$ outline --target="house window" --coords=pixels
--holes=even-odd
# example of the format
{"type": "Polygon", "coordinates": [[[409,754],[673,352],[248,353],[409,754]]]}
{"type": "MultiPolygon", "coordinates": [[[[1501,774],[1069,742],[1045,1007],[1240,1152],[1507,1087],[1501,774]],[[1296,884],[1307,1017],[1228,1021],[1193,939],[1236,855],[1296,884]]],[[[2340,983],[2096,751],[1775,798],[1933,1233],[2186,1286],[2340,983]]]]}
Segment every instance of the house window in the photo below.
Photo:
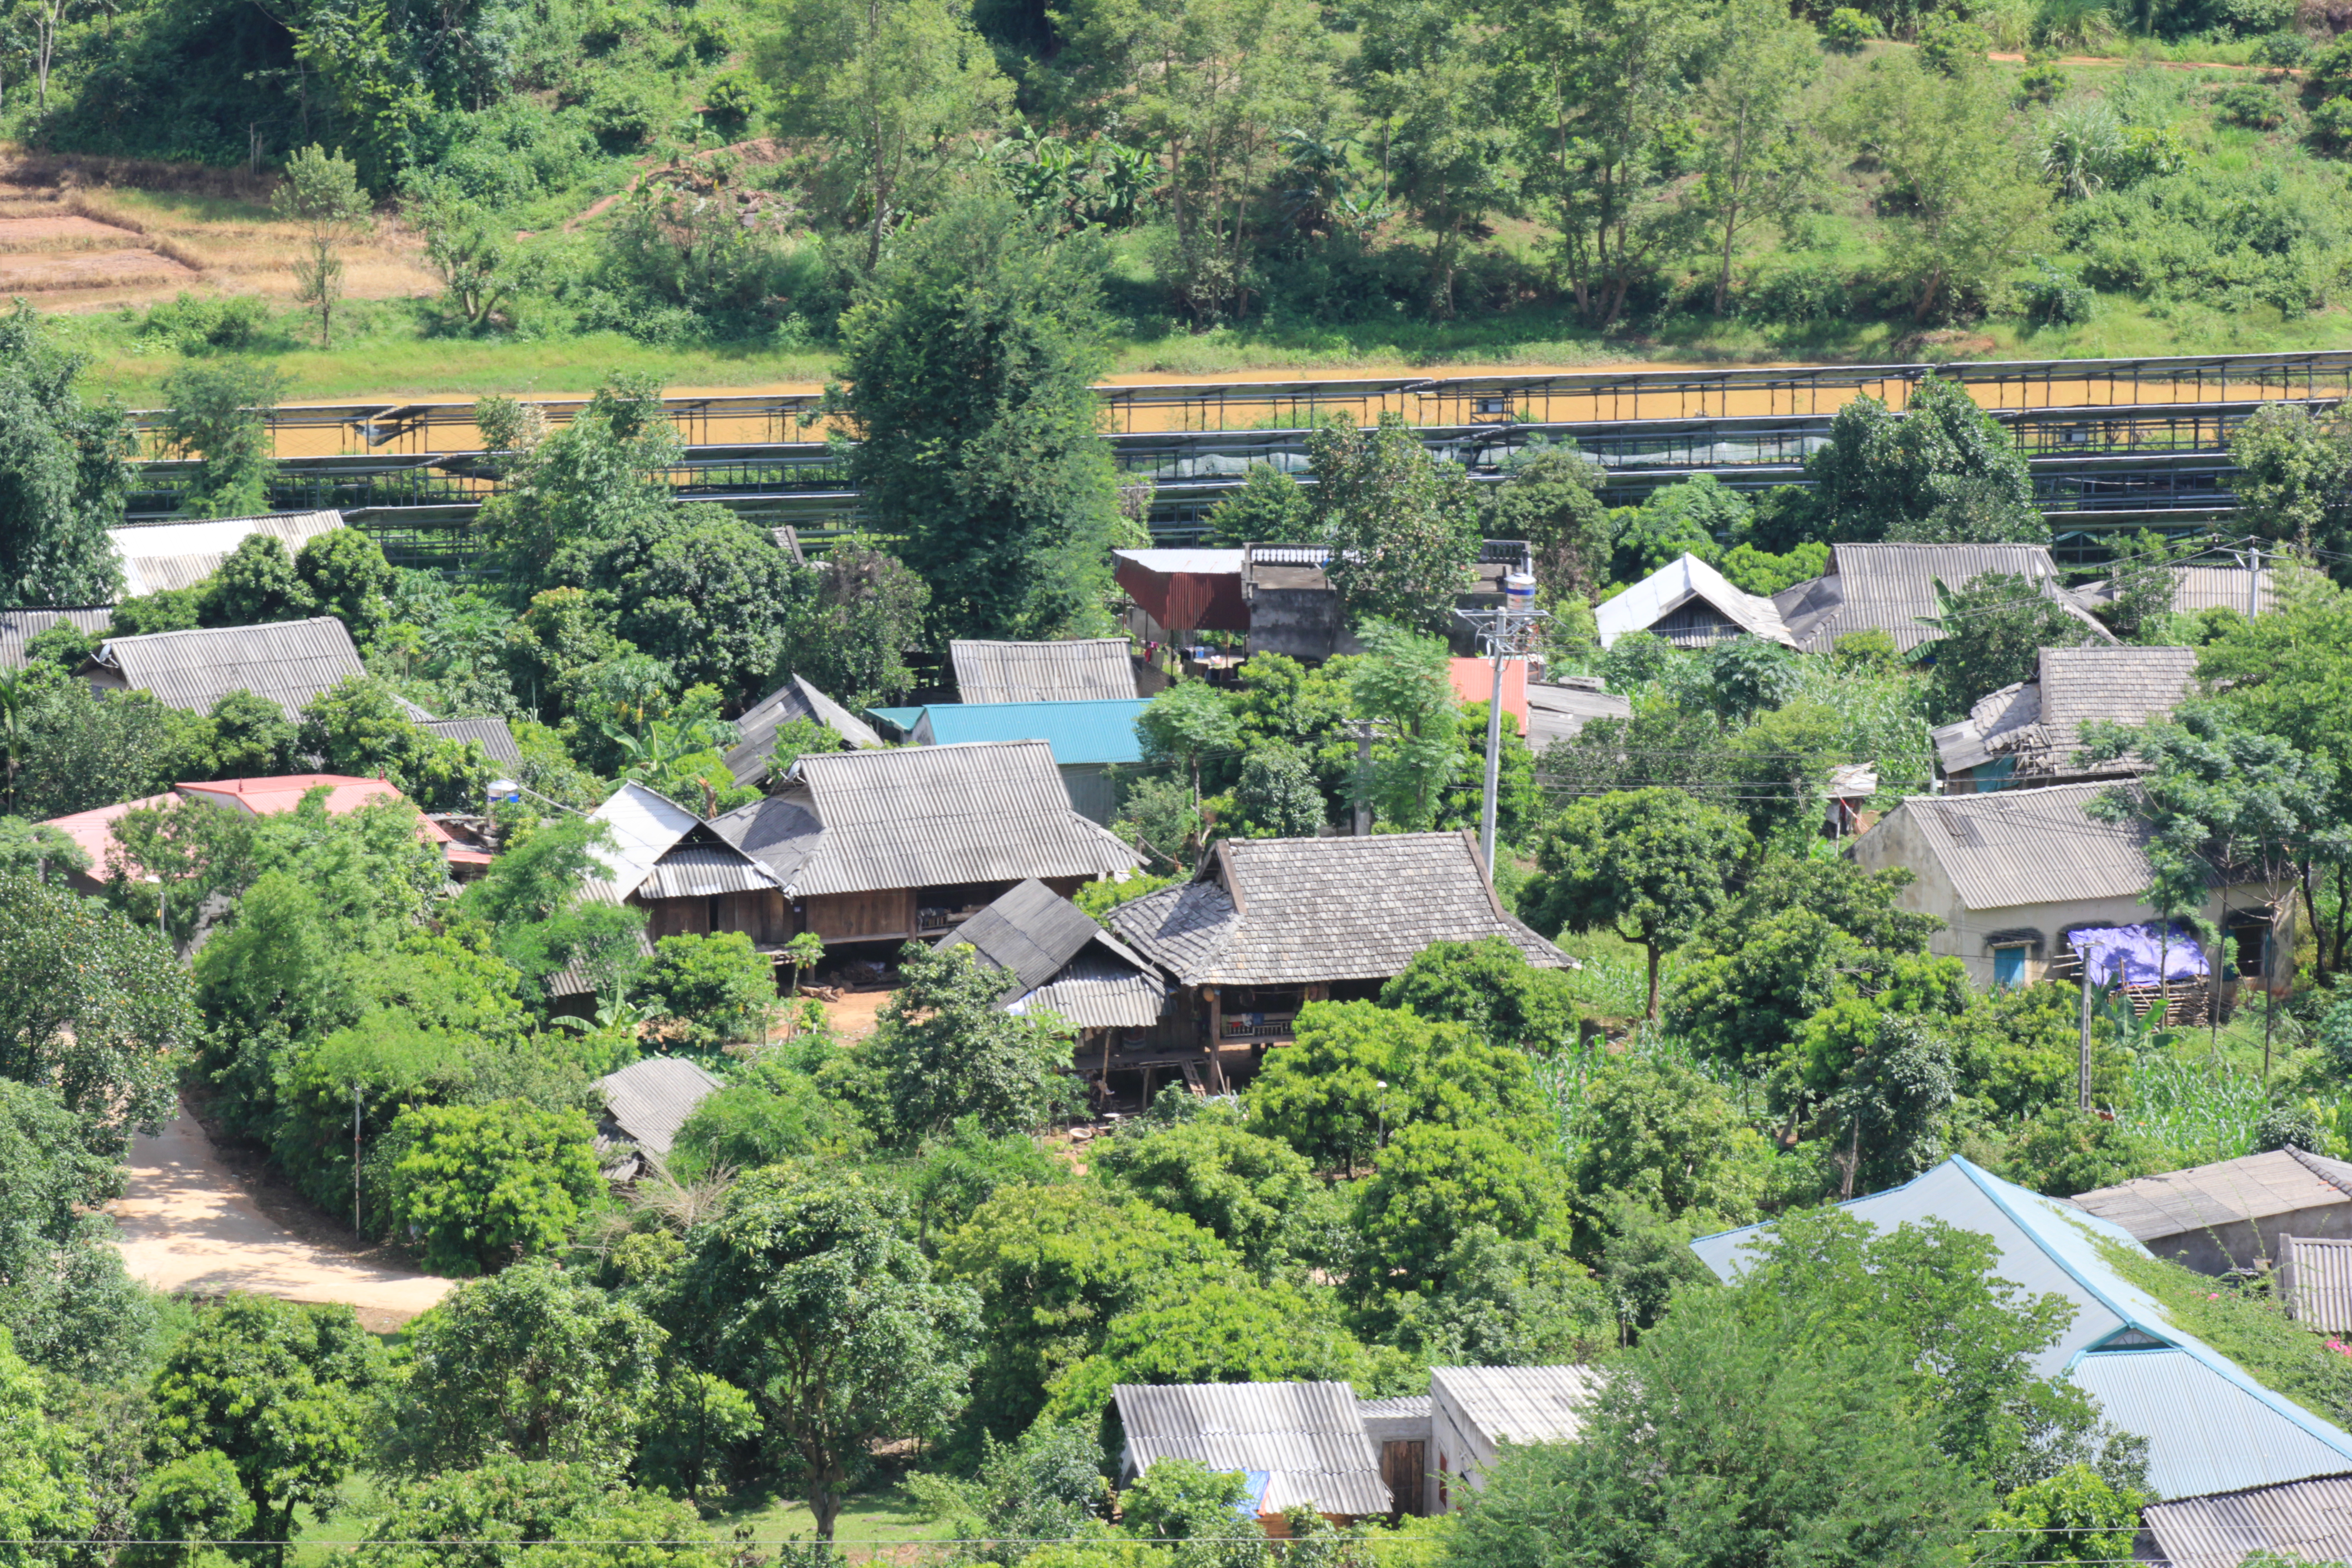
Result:
{"type": "Polygon", "coordinates": [[[2025,944],[1997,947],[1993,953],[1994,980],[1997,987],[2006,989],[2022,986],[2027,983],[2027,960],[2030,950],[2025,944]]]}

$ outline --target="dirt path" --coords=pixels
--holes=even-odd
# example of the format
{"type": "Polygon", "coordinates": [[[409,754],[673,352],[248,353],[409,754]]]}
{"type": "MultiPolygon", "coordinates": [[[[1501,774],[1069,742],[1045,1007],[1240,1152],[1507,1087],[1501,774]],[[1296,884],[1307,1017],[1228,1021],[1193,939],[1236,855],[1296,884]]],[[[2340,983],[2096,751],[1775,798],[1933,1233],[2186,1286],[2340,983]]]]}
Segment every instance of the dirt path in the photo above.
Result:
{"type": "Polygon", "coordinates": [[[878,1026],[877,1013],[895,993],[886,987],[845,991],[840,1002],[822,1001],[829,1025],[843,1040],[862,1038],[874,1033],[878,1026]]]}
{"type": "Polygon", "coordinates": [[[398,1326],[436,1303],[452,1285],[450,1280],[374,1265],[310,1241],[263,1213],[216,1154],[200,1125],[185,1109],[158,1136],[135,1138],[129,1157],[129,1188],[110,1208],[120,1226],[121,1247],[130,1274],[152,1287],[173,1293],[209,1295],[241,1289],[299,1301],[342,1302],[353,1306],[367,1327],[377,1331],[398,1326]]]}

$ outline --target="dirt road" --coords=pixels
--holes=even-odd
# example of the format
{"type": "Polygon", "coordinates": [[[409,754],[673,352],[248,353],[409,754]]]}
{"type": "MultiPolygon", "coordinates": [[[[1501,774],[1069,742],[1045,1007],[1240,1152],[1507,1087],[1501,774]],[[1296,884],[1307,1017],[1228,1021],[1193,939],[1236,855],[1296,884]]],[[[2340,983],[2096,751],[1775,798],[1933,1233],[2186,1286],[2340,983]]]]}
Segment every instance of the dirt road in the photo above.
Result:
{"type": "Polygon", "coordinates": [[[380,1331],[398,1325],[435,1304],[452,1286],[449,1280],[373,1265],[305,1239],[263,1213],[216,1155],[198,1122],[184,1110],[154,1138],[135,1138],[129,1158],[129,1184],[124,1197],[110,1206],[120,1226],[122,1250],[130,1274],[151,1286],[173,1293],[209,1295],[241,1289],[298,1301],[343,1302],[354,1307],[368,1329],[380,1331]]]}

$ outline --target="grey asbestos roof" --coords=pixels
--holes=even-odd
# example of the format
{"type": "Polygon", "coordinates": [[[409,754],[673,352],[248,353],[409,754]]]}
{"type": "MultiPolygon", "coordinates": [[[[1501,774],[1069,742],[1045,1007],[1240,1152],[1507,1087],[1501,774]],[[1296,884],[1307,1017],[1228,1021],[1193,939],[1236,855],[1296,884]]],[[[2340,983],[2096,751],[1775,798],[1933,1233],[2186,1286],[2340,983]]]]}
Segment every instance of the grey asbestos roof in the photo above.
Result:
{"type": "Polygon", "coordinates": [[[736,720],[739,741],[724,756],[736,784],[753,784],[767,774],[779,728],[799,720],[812,720],[835,732],[847,746],[876,749],[885,743],[873,729],[797,674],[736,720]]]}
{"type": "Polygon", "coordinates": [[[344,526],[341,513],[331,510],[238,518],[194,520],[121,525],[108,531],[122,571],[125,598],[192,586],[210,577],[247,537],[261,533],[278,539],[292,556],[311,538],[344,526]]]}
{"type": "Polygon", "coordinates": [[[89,608],[28,608],[0,610],[0,669],[22,668],[26,662],[26,645],[31,638],[62,621],[72,625],[86,635],[103,634],[110,625],[112,611],[107,606],[89,608]]]}
{"type": "Polygon", "coordinates": [[[2280,1264],[2281,1290],[2292,1317],[2314,1331],[2340,1336],[2352,1331],[2352,1240],[2335,1237],[2285,1237],[2280,1264]]]}
{"type": "Polygon", "coordinates": [[[464,718],[423,721],[418,727],[443,738],[464,742],[470,742],[481,746],[486,756],[493,762],[519,763],[522,760],[519,746],[507,721],[499,718],[464,718]]]}
{"type": "Polygon", "coordinates": [[[694,1062],[680,1058],[649,1057],[597,1080],[610,1121],[622,1138],[657,1157],[669,1153],[676,1132],[703,1099],[722,1086],[721,1080],[694,1062]]]}
{"type": "Polygon", "coordinates": [[[1631,718],[1631,698],[1601,690],[1557,684],[1530,682],[1526,689],[1529,711],[1528,742],[1531,748],[1538,752],[1556,741],[1574,738],[1590,721],[1596,718],[1631,718]]]}
{"type": "Polygon", "coordinates": [[[1125,1436],[1127,1473],[1140,1476],[1160,1459],[1193,1459],[1216,1471],[1237,1471],[1268,1478],[1259,1508],[1268,1514],[1304,1502],[1327,1514],[1358,1517],[1389,1513],[1394,1506],[1376,1452],[1364,1430],[1351,1387],[1343,1382],[1160,1385],[1118,1384],[1112,1394],[1125,1436]]]}
{"type": "Polygon", "coordinates": [[[366,673],[344,624],[331,616],[257,626],[179,631],[106,639],[86,669],[115,672],[129,689],[148,691],[169,707],[205,712],[224,695],[241,689],[275,700],[290,719],[320,695],[345,680],[366,673]]]}
{"type": "Polygon", "coordinates": [[[1066,787],[1045,742],[1023,741],[811,754],[798,760],[780,793],[718,818],[712,825],[720,836],[766,864],[795,897],[1023,879],[1108,876],[1139,864],[1132,848],[1071,809],[1066,787]]]}
{"type": "Polygon", "coordinates": [[[1675,612],[1696,602],[1706,605],[1748,635],[1793,647],[1791,635],[1772,598],[1744,593],[1714,568],[1687,552],[1597,606],[1594,610],[1600,640],[1605,648],[1628,632],[1650,629],[1675,612]]]}
{"type": "Polygon", "coordinates": [[[1830,574],[1782,591],[1772,599],[1798,647],[1807,652],[1828,652],[1840,637],[1871,628],[1887,631],[1900,651],[1908,651],[1939,634],[1920,622],[1937,615],[1937,582],[1956,592],[1987,574],[2031,578],[2103,641],[2115,640],[2074,595],[2060,587],[2057,570],[2045,546],[2024,544],[1929,544],[1882,543],[1833,545],[1830,574]]]}
{"type": "Polygon", "coordinates": [[[1897,812],[1914,821],[1920,840],[1948,873],[1966,910],[1986,910],[2044,903],[2140,895],[2152,879],[2145,828],[2137,822],[2113,825],[2094,821],[2083,807],[2114,785],[2102,782],[1955,795],[1907,797],[1870,832],[1884,833],[1897,812]]]}
{"type": "Polygon", "coordinates": [[[2123,1227],[2143,1244],[2239,1222],[2352,1202],[2352,1164],[2294,1149],[2258,1153],[2197,1167],[2149,1175],[2076,1195],[2073,1200],[2080,1207],[2123,1227]]]}
{"type": "Polygon", "coordinates": [[[2143,1522],[2162,1559],[2176,1568],[2235,1568],[2250,1557],[2263,1554],[2318,1563],[2352,1563],[2352,1476],[2335,1476],[2222,1494],[2189,1497],[2151,1504],[2144,1510],[2143,1522]]]}
{"type": "Polygon", "coordinates": [[[1015,885],[937,942],[940,948],[969,943],[985,959],[1011,973],[1013,989],[1006,994],[1008,1001],[1045,983],[1087,948],[1099,941],[1140,970],[1147,962],[1118,942],[1081,909],[1033,878],[1015,885]]]}
{"type": "MultiPolygon", "coordinates": [[[[1992,1272],[2031,1298],[2054,1292],[2074,1308],[2054,1342],[2032,1358],[2038,1375],[2063,1375],[2098,1401],[2105,1420],[2148,1441],[2148,1479],[2158,1495],[2180,1498],[2352,1472],[2352,1435],[2255,1381],[2245,1370],[2173,1321],[2162,1304],[2123,1275],[2114,1255],[2147,1257],[2147,1249],[2122,1228],[2070,1204],[2004,1182],[1963,1159],[1954,1157],[1903,1185],[1838,1205],[1885,1234],[1932,1219],[1989,1237],[2000,1253],[1992,1272]]],[[[1768,1223],[1700,1238],[1691,1249],[1720,1277],[1733,1280],[1750,1265],[1749,1248],[1770,1228],[1768,1223]]]]}
{"type": "Polygon", "coordinates": [[[701,897],[777,889],[782,885],[770,868],[682,806],[640,783],[628,780],[590,816],[611,831],[613,845],[591,851],[608,871],[606,884],[615,900],[634,895],[645,899],[701,897]]]}
{"type": "MultiPolygon", "coordinates": [[[[1955,772],[2005,755],[2014,757],[2018,775],[2049,777],[2091,771],[2075,762],[2084,724],[2096,719],[2134,725],[2168,714],[2193,688],[2197,650],[2184,647],[2105,646],[2040,649],[2037,679],[2000,689],[1974,705],[1968,719],[1933,731],[1945,771],[1955,772]]],[[[2099,765],[2103,773],[2128,769],[2128,762],[2099,765]]]]}
{"type": "Polygon", "coordinates": [[[671,847],[654,865],[635,891],[644,899],[707,897],[774,889],[779,885],[770,870],[739,849],[720,842],[686,842],[671,847]]]}
{"type": "Polygon", "coordinates": [[[1494,1442],[1530,1443],[1565,1440],[1576,1436],[1583,1426],[1583,1414],[1601,1386],[1601,1376],[1594,1368],[1571,1365],[1520,1367],[1434,1367],[1430,1372],[1433,1391],[1448,1398],[1483,1436],[1494,1442]]]}
{"type": "MultiPolygon", "coordinates": [[[[2174,613],[2195,613],[2216,608],[2228,608],[2243,615],[2255,606],[2259,614],[2273,613],[2277,605],[2275,574],[2270,570],[2262,570],[2258,585],[2250,585],[2248,570],[2242,565],[2178,564],[2168,568],[2175,581],[2169,606],[2174,613]],[[2250,605],[2249,586],[2253,586],[2257,599],[2250,605]]],[[[2102,580],[2075,590],[2086,602],[2110,604],[2116,595],[2112,580],[2102,580]]]]}
{"type": "Polygon", "coordinates": [[[1433,1399],[1430,1394],[1415,1394],[1376,1400],[1359,1400],[1358,1414],[1369,1438],[1375,1444],[1395,1441],[1426,1440],[1431,1435],[1433,1399]]]}
{"type": "Polygon", "coordinates": [[[1221,841],[1192,881],[1134,900],[1110,911],[1111,928],[1187,984],[1277,984],[1393,977],[1433,942],[1505,936],[1537,967],[1570,967],[1566,955],[1504,910],[1486,879],[1475,840],[1468,834],[1424,833],[1370,837],[1221,841]]]}
{"type": "Polygon", "coordinates": [[[1129,963],[1106,948],[1108,937],[1074,957],[1047,982],[1008,1004],[1006,1011],[1025,1016],[1052,1014],[1080,1028],[1150,1026],[1161,1020],[1173,988],[1162,975],[1148,965],[1129,963]]]}
{"type": "Polygon", "coordinates": [[[963,703],[982,703],[1133,700],[1138,695],[1129,645],[1125,638],[1093,638],[1036,643],[956,640],[949,644],[960,700],[963,703]]]}

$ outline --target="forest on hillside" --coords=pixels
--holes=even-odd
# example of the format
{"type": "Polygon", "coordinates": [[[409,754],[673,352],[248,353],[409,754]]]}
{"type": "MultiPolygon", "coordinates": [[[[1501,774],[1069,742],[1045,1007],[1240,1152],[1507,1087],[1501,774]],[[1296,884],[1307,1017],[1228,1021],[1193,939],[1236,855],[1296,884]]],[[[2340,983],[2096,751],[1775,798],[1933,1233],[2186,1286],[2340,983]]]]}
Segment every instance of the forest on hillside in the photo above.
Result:
{"type": "MultiPolygon", "coordinates": [[[[25,0],[0,33],[5,131],[26,148],[271,173],[309,145],[347,156],[377,224],[421,235],[441,296],[396,302],[410,333],[533,340],[609,332],[640,342],[825,353],[845,310],[905,226],[982,185],[1005,191],[1103,275],[1121,330],[1137,338],[1237,334],[1342,356],[1371,337],[1494,351],[1511,341],[1673,342],[1726,353],[1931,357],[2016,343],[2037,353],[2300,345],[2345,284],[2352,49],[2288,0],[1990,0],[1831,7],[1815,0],[1501,0],[1454,7],[1425,0],[1070,0],[644,4],[644,0],[310,0],[273,9],[220,0],[25,0]]],[[[127,330],[157,349],[292,348],[316,340],[302,316],[208,309],[199,300],[125,314],[127,330]]]]}

